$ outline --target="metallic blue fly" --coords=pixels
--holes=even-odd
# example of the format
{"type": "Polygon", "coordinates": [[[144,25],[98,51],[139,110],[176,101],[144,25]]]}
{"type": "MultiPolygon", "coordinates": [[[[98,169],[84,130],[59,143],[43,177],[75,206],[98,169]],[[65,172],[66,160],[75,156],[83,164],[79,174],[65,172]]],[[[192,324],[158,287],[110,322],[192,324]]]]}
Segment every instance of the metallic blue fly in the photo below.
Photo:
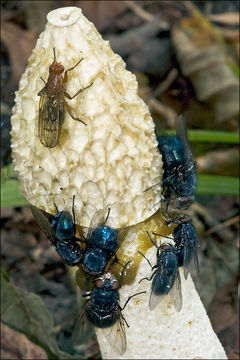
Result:
{"type": "Polygon", "coordinates": [[[126,307],[130,299],[140,294],[145,293],[145,291],[130,296],[126,301],[122,308],[119,304],[119,295],[118,290],[121,286],[123,277],[123,273],[129,261],[122,270],[120,283],[112,273],[108,272],[94,280],[94,288],[91,294],[82,295],[89,297],[84,308],[81,311],[73,331],[72,337],[73,345],[76,346],[80,343],[84,342],[90,326],[93,325],[98,328],[101,328],[105,337],[114,350],[118,355],[122,355],[126,350],[127,344],[125,330],[125,324],[128,325],[122,314],[122,310],[126,307]]]}
{"type": "Polygon", "coordinates": [[[170,136],[157,136],[158,148],[162,156],[164,173],[163,176],[163,184],[165,200],[173,205],[176,209],[185,209],[193,202],[197,184],[197,175],[196,166],[187,138],[185,122],[183,118],[179,117],[176,121],[176,137],[170,136]]]}
{"type": "Polygon", "coordinates": [[[184,266],[184,276],[186,280],[190,271],[190,266],[193,260],[197,274],[199,271],[199,265],[197,253],[197,249],[200,245],[197,236],[196,231],[191,219],[186,215],[184,215],[177,218],[177,226],[174,230],[174,239],[176,252],[178,260],[178,266],[184,266]]]}
{"type": "Polygon", "coordinates": [[[42,211],[33,206],[31,208],[33,214],[38,224],[41,228],[47,237],[56,248],[58,253],[66,264],[70,266],[74,266],[82,262],[83,256],[83,252],[77,241],[81,241],[75,237],[76,229],[75,223],[74,202],[74,197],[72,210],[73,214],[73,219],[69,212],[65,211],[58,212],[57,216],[51,216],[52,218],[51,224],[47,218],[42,211]]]}
{"type": "Polygon", "coordinates": [[[96,211],[91,222],[87,237],[85,241],[86,247],[84,251],[84,255],[82,265],[83,270],[87,275],[94,276],[98,276],[103,273],[108,261],[114,256],[119,246],[120,238],[119,234],[124,235],[126,231],[122,230],[116,230],[107,225],[108,220],[110,212],[110,208],[96,211]]]}
{"type": "Polygon", "coordinates": [[[157,264],[154,266],[152,266],[149,260],[140,252],[139,253],[145,258],[152,270],[156,269],[152,274],[149,280],[147,277],[140,280],[145,280],[152,281],[151,292],[149,300],[149,306],[150,310],[154,310],[160,303],[166,295],[169,295],[172,303],[178,313],[182,307],[182,300],[181,281],[179,272],[178,267],[178,261],[176,253],[173,245],[169,244],[163,244],[159,246],[153,241],[149,233],[147,232],[148,237],[152,243],[157,249],[157,264]]]}

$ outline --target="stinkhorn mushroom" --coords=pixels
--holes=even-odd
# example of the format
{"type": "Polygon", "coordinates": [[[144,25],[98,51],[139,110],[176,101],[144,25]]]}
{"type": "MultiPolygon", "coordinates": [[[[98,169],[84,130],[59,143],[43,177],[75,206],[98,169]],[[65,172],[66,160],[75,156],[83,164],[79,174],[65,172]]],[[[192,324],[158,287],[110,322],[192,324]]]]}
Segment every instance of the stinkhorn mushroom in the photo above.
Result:
{"type": "MultiPolygon", "coordinates": [[[[72,7],[64,7],[50,12],[47,17],[48,21],[44,32],[40,35],[21,80],[16,95],[12,118],[12,149],[14,169],[19,179],[21,191],[31,204],[52,214],[56,213],[55,204],[59,210],[67,210],[71,213],[73,198],[75,194],[76,223],[80,226],[89,226],[92,217],[96,210],[106,207],[111,209],[109,223],[117,229],[140,223],[139,229],[133,238],[128,236],[122,243],[117,253],[119,263],[116,267],[132,260],[119,294],[121,305],[129,295],[147,289],[147,294],[132,299],[124,311],[124,316],[130,326],[127,330],[127,350],[121,358],[131,359],[136,358],[157,359],[170,358],[207,358],[226,359],[225,353],[212,327],[190,277],[186,282],[182,276],[183,308],[177,314],[170,303],[164,308],[160,306],[154,311],[149,311],[148,302],[151,283],[147,281],[138,282],[151,273],[149,266],[137,251],[143,252],[152,264],[156,264],[156,250],[152,245],[146,235],[146,229],[150,232],[156,231],[162,235],[170,233],[160,212],[161,186],[156,186],[147,191],[146,189],[161,181],[162,173],[161,156],[158,151],[153,122],[147,107],[137,94],[137,83],[134,75],[125,69],[125,62],[111,50],[108,41],[104,41],[94,26],[83,16],[80,8],[72,7]],[[66,91],[71,95],[92,83],[93,85],[72,100],[67,100],[76,117],[85,122],[87,126],[75,120],[66,112],[59,143],[53,148],[44,147],[38,138],[39,92],[43,87],[42,79],[48,79],[49,67],[53,61],[53,47],[56,52],[56,59],[68,70],[82,58],[82,62],[67,75],[66,91]]],[[[103,359],[119,358],[102,335],[101,329],[97,329],[97,335],[103,359]]]]}

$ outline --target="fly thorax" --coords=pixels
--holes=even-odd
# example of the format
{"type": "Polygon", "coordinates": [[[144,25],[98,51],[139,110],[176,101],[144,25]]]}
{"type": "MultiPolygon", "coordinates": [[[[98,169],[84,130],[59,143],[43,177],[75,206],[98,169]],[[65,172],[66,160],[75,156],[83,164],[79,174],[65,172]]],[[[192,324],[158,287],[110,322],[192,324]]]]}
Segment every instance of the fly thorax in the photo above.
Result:
{"type": "Polygon", "coordinates": [[[118,236],[117,232],[113,229],[109,227],[105,226],[98,228],[94,230],[92,235],[91,242],[93,245],[97,247],[107,251],[114,252],[117,250],[118,246],[118,236]]]}

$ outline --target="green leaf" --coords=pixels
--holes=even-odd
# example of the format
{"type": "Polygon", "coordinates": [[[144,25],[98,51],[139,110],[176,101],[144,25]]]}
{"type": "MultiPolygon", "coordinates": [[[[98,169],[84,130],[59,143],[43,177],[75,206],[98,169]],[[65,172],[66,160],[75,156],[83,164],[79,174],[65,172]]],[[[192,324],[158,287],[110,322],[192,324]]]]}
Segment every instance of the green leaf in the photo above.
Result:
{"type": "Polygon", "coordinates": [[[29,340],[42,347],[48,355],[49,359],[80,359],[84,357],[81,355],[71,355],[60,350],[57,343],[56,337],[53,331],[53,326],[54,326],[52,317],[40,297],[32,293],[24,291],[23,289],[17,287],[10,283],[7,273],[1,268],[1,284],[2,288],[1,295],[1,319],[3,323],[17,331],[21,332],[27,336],[29,340]]]}
{"type": "Polygon", "coordinates": [[[17,180],[9,180],[2,184],[1,189],[1,208],[18,207],[29,205],[28,201],[26,200],[20,192],[17,180]]]}
{"type": "Polygon", "coordinates": [[[27,201],[21,193],[19,189],[18,181],[14,178],[14,174],[13,165],[11,164],[1,169],[1,208],[15,207],[19,207],[27,205],[29,205],[28,201],[27,201]]]}
{"type": "MultiPolygon", "coordinates": [[[[240,139],[238,133],[230,132],[219,131],[201,130],[188,130],[188,137],[189,141],[194,142],[208,142],[225,143],[238,144],[240,139]]],[[[168,129],[167,134],[171,135],[175,135],[175,130],[169,130],[168,129]]]]}
{"type": "Polygon", "coordinates": [[[199,175],[198,178],[198,184],[197,193],[200,194],[209,194],[230,195],[238,195],[239,193],[239,178],[235,177],[216,176],[214,175],[199,175]]]}

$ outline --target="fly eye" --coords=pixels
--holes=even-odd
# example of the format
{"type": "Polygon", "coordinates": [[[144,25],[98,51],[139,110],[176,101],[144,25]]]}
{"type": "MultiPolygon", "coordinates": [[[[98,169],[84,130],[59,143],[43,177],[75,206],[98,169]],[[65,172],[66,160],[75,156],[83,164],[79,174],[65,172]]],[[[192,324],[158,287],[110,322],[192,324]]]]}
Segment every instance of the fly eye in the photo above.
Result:
{"type": "Polygon", "coordinates": [[[54,63],[50,65],[49,69],[50,73],[57,74],[59,74],[63,72],[64,70],[63,64],[62,66],[60,63],[54,63]]]}
{"type": "Polygon", "coordinates": [[[187,216],[182,216],[180,220],[182,224],[185,223],[189,223],[187,222],[191,221],[189,217],[187,216]]]}
{"type": "Polygon", "coordinates": [[[160,249],[163,250],[167,250],[171,247],[168,246],[170,245],[164,244],[160,246],[160,249]]]}
{"type": "Polygon", "coordinates": [[[59,64],[58,65],[58,72],[61,73],[65,70],[64,69],[63,65],[59,64]]]}
{"type": "Polygon", "coordinates": [[[101,279],[97,279],[95,282],[95,286],[99,288],[102,288],[102,280],[101,279]]]}
{"type": "Polygon", "coordinates": [[[119,288],[119,284],[118,281],[113,281],[112,286],[112,290],[115,290],[119,288]]]}

